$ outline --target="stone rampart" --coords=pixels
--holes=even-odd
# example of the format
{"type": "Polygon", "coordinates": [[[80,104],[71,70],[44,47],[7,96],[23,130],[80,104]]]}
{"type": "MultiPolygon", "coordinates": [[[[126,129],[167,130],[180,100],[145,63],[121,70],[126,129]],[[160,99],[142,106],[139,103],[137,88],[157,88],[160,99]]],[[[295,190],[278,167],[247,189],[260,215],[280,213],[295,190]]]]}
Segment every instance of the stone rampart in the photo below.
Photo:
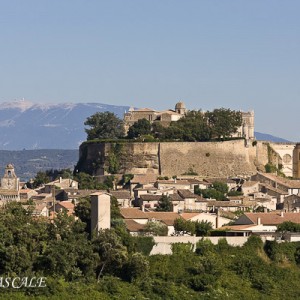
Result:
{"type": "Polygon", "coordinates": [[[244,140],[232,140],[234,141],[216,142],[198,142],[164,143],[160,143],[160,159],[161,173],[168,176],[195,173],[204,177],[224,177],[241,175],[242,176],[247,176],[256,172],[255,160],[256,156],[256,148],[252,146],[245,147],[244,140]]]}
{"type": "MultiPolygon", "coordinates": [[[[256,172],[257,151],[257,146],[245,146],[244,140],[232,140],[234,141],[214,142],[173,142],[149,143],[145,142],[95,143],[83,143],[80,147],[80,157],[77,169],[94,175],[101,175],[106,174],[110,164],[113,160],[118,167],[119,173],[145,174],[149,173],[166,176],[189,174],[197,174],[203,177],[249,176],[256,172]]],[[[268,155],[261,154],[262,158],[268,155]]],[[[266,149],[262,147],[262,153],[266,149]]]]}

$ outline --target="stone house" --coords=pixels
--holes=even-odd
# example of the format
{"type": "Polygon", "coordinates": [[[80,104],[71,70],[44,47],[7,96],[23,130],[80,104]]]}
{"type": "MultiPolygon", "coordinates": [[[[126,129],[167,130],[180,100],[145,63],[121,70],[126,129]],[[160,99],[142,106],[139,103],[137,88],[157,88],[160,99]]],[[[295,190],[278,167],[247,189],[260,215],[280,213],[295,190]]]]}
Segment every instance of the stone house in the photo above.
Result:
{"type": "Polygon", "coordinates": [[[194,190],[194,184],[187,180],[175,179],[171,180],[157,180],[155,183],[155,187],[157,187],[157,189],[174,189],[178,190],[181,189],[194,190]]]}
{"type": "Polygon", "coordinates": [[[128,207],[132,206],[131,203],[132,197],[131,199],[130,191],[128,190],[119,190],[115,191],[110,191],[110,195],[116,198],[120,207],[128,207]]]}
{"type": "Polygon", "coordinates": [[[300,196],[298,195],[289,195],[284,198],[283,206],[283,210],[288,212],[296,210],[297,212],[300,208],[300,196]]]}
{"type": "Polygon", "coordinates": [[[74,214],[74,210],[75,206],[72,202],[68,201],[62,201],[54,204],[50,209],[50,211],[53,211],[57,213],[66,211],[68,215],[72,215],[74,214]]]}
{"type": "Polygon", "coordinates": [[[22,205],[22,206],[25,210],[29,210],[31,211],[31,215],[35,217],[49,217],[49,209],[48,209],[46,204],[38,204],[34,205],[22,205]]]}
{"type": "Polygon", "coordinates": [[[288,195],[293,195],[291,194],[298,195],[300,192],[300,180],[291,180],[286,178],[280,177],[270,173],[264,173],[258,172],[257,174],[252,176],[252,179],[255,180],[259,181],[262,186],[266,185],[266,189],[267,189],[271,187],[283,192],[287,194],[288,195]]]}
{"type": "Polygon", "coordinates": [[[72,179],[64,179],[60,177],[59,179],[53,181],[46,184],[45,185],[43,189],[43,192],[46,193],[51,193],[56,189],[70,189],[70,188],[74,189],[78,189],[78,182],[72,179]]]}
{"type": "Polygon", "coordinates": [[[257,181],[245,181],[242,185],[241,190],[243,194],[243,195],[247,196],[249,195],[253,195],[255,193],[259,192],[259,182],[257,181]]]}
{"type": "Polygon", "coordinates": [[[233,202],[229,201],[224,201],[208,200],[207,203],[207,210],[213,212],[217,210],[229,211],[230,212],[241,211],[245,211],[249,208],[248,205],[233,202]]]}

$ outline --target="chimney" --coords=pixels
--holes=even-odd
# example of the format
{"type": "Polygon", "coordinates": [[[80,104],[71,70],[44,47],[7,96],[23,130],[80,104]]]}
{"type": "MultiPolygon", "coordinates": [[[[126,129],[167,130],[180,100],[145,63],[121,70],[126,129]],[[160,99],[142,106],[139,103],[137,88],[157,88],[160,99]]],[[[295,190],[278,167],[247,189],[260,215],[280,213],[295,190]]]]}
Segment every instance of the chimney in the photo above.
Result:
{"type": "Polygon", "coordinates": [[[141,207],[142,212],[145,212],[145,205],[143,203],[141,207]]]}
{"type": "Polygon", "coordinates": [[[261,218],[259,216],[257,219],[257,225],[261,225],[261,218]]]}
{"type": "Polygon", "coordinates": [[[299,213],[300,212],[300,208],[298,207],[296,207],[296,212],[299,213]]]}
{"type": "Polygon", "coordinates": [[[265,206],[264,208],[264,213],[267,213],[268,211],[268,210],[265,206]]]}
{"type": "Polygon", "coordinates": [[[284,214],[282,210],[280,213],[281,218],[282,217],[284,217],[284,214]]]}
{"type": "Polygon", "coordinates": [[[62,177],[59,177],[59,183],[62,183],[62,177]]]}

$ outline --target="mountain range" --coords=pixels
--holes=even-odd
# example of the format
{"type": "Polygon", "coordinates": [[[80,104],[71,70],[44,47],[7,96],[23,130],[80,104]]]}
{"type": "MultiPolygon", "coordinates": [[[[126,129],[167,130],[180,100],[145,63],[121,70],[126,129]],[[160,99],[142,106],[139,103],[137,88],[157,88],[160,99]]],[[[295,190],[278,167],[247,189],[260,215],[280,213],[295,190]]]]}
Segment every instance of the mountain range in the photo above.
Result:
{"type": "MultiPolygon", "coordinates": [[[[24,100],[0,103],[0,150],[14,150],[57,149],[77,149],[81,143],[86,140],[86,136],[84,123],[87,118],[97,112],[109,111],[115,113],[118,117],[123,118],[124,111],[128,111],[129,106],[120,106],[97,103],[73,103],[51,104],[39,104],[24,100]]],[[[266,134],[255,132],[256,139],[278,142],[285,142],[286,140],[266,134]]]]}
{"type": "Polygon", "coordinates": [[[98,103],[74,103],[52,104],[38,104],[23,100],[10,102],[0,103],[0,150],[15,150],[52,149],[77,149],[81,143],[86,140],[86,136],[84,123],[87,118],[97,112],[102,112],[107,111],[114,112],[118,117],[123,118],[124,111],[128,111],[129,106],[117,106],[98,103]]]}

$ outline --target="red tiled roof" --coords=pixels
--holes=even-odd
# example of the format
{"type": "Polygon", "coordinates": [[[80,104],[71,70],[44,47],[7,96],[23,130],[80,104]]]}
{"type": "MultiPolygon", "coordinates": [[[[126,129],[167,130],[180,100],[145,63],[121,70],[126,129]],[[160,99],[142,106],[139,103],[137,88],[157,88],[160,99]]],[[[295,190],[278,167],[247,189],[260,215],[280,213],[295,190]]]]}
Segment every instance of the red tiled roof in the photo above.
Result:
{"type": "Polygon", "coordinates": [[[124,221],[126,225],[126,228],[131,232],[137,232],[143,230],[145,226],[145,224],[140,224],[135,221],[131,219],[125,219],[124,221]]]}
{"type": "Polygon", "coordinates": [[[74,208],[74,204],[72,202],[66,201],[62,201],[58,203],[55,205],[60,205],[69,210],[73,210],[74,208]]]}
{"type": "Polygon", "coordinates": [[[280,224],[286,221],[290,221],[296,223],[300,223],[300,213],[291,212],[285,213],[276,212],[274,213],[270,212],[272,213],[247,213],[243,214],[254,224],[258,224],[257,223],[259,217],[260,219],[261,224],[268,225],[275,225],[280,224]]]}
{"type": "Polygon", "coordinates": [[[147,215],[146,217],[144,212],[143,212],[138,208],[120,208],[120,212],[124,219],[147,219],[147,215]]]}

